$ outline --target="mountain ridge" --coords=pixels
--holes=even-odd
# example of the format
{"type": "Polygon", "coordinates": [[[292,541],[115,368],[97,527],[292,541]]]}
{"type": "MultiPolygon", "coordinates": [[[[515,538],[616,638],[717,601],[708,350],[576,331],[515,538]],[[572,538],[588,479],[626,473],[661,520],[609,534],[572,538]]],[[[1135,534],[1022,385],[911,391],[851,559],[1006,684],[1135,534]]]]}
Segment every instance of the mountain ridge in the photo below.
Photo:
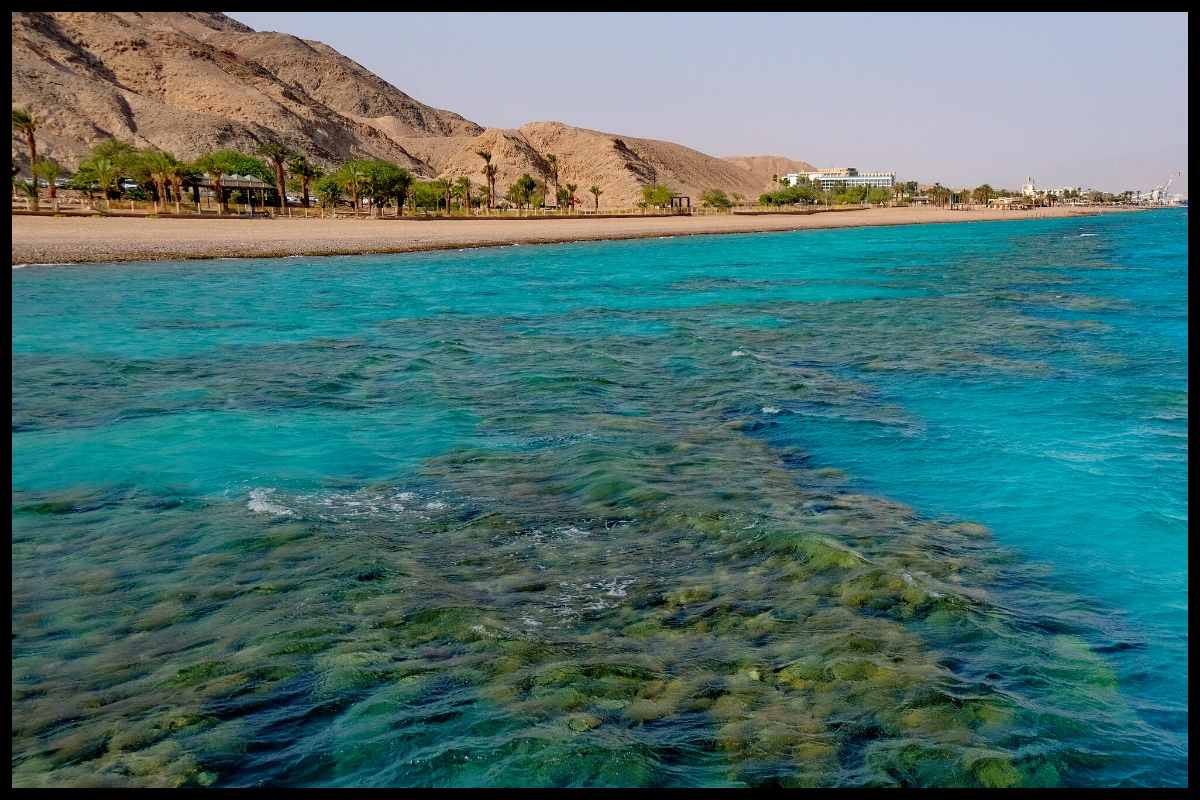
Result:
{"type": "MultiPolygon", "coordinates": [[[[645,185],[662,182],[698,202],[701,191],[716,188],[750,197],[769,188],[771,167],[790,163],[794,169],[812,166],[779,156],[717,158],[681,144],[577,127],[560,122],[531,122],[514,129],[486,128],[455,112],[422,103],[327,44],[282,33],[257,31],[219,12],[16,12],[12,13],[13,105],[27,105],[39,118],[39,152],[74,168],[90,147],[109,137],[168,150],[189,159],[221,146],[252,152],[263,142],[276,140],[326,166],[353,158],[370,157],[392,160],[422,178],[467,176],[482,185],[480,149],[493,151],[499,193],[523,172],[549,179],[548,153],[558,156],[560,185],[576,184],[576,196],[585,207],[594,203],[589,187],[601,188],[600,208],[633,205],[645,185]]],[[[13,162],[27,171],[24,141],[13,133],[13,162]]]]}

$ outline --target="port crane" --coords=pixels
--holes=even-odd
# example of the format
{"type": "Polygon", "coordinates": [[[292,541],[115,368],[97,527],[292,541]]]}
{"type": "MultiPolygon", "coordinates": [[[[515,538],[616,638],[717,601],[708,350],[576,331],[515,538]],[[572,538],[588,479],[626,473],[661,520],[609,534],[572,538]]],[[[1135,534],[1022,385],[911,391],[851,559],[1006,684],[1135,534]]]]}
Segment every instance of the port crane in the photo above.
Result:
{"type": "Polygon", "coordinates": [[[1167,203],[1167,190],[1176,178],[1182,175],[1181,170],[1169,175],[1168,180],[1163,184],[1154,188],[1150,193],[1151,202],[1163,203],[1167,203]]]}

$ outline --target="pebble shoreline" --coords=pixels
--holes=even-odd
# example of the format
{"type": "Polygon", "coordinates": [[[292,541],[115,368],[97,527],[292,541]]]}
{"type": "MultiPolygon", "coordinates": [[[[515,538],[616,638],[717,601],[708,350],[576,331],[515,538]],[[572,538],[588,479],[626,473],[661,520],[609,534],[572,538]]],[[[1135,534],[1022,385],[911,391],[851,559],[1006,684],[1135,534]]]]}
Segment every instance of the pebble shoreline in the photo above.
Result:
{"type": "Polygon", "coordinates": [[[83,218],[12,216],[12,265],[52,264],[226,258],[256,258],[414,252],[432,250],[707,234],[748,233],[810,229],[1084,216],[1135,210],[1128,208],[1048,208],[1018,211],[883,208],[802,216],[670,216],[559,220],[549,219],[475,219],[469,220],[225,219],[83,218]]]}

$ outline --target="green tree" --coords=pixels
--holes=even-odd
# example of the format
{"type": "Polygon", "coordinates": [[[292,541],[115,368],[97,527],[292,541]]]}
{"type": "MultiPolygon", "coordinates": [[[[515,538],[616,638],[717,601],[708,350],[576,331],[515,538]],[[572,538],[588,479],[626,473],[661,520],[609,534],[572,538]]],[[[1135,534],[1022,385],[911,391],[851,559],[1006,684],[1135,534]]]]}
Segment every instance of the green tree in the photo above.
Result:
{"type": "Polygon", "coordinates": [[[36,197],[37,189],[34,181],[30,180],[23,180],[15,184],[16,190],[28,200],[28,210],[39,210],[34,204],[36,197]]]}
{"type": "Polygon", "coordinates": [[[935,182],[934,186],[927,191],[927,194],[936,205],[943,206],[949,202],[950,194],[950,190],[940,185],[940,183],[935,182]]]}
{"type": "Polygon", "coordinates": [[[460,205],[466,213],[470,212],[472,184],[468,176],[461,176],[455,180],[452,190],[455,197],[459,199],[460,205]]]}
{"type": "Polygon", "coordinates": [[[123,177],[130,178],[136,181],[143,181],[148,180],[148,171],[144,163],[144,151],[140,150],[128,142],[110,138],[102,141],[93,146],[85,160],[109,160],[118,168],[119,174],[118,178],[123,177]]]}
{"type": "Polygon", "coordinates": [[[306,208],[310,207],[310,194],[309,190],[311,182],[323,175],[323,171],[316,165],[308,161],[304,154],[295,154],[290,160],[288,165],[289,173],[298,180],[301,193],[302,206],[306,208]]]}
{"type": "Polygon", "coordinates": [[[567,183],[566,188],[568,198],[567,203],[572,213],[577,202],[577,199],[575,193],[578,188],[577,184],[567,183]]]}
{"type": "Polygon", "coordinates": [[[414,180],[411,173],[395,164],[383,160],[373,159],[359,162],[363,178],[359,189],[371,199],[375,215],[381,217],[384,209],[389,201],[396,200],[399,208],[402,209],[404,200],[414,180]]]}
{"type": "Polygon", "coordinates": [[[314,186],[315,192],[324,210],[333,211],[342,198],[342,184],[339,176],[335,173],[321,176],[316,179],[314,186]]]}
{"type": "Polygon", "coordinates": [[[56,160],[49,158],[41,158],[33,166],[33,173],[36,180],[46,180],[48,188],[48,194],[55,214],[60,210],[57,196],[57,180],[63,173],[63,168],[56,160]]]}
{"type": "Polygon", "coordinates": [[[343,190],[351,196],[353,203],[355,216],[359,214],[367,176],[364,160],[351,160],[342,165],[336,173],[343,190]]]}
{"type": "Polygon", "coordinates": [[[286,201],[285,184],[285,169],[288,163],[296,154],[280,142],[274,141],[269,141],[261,144],[258,149],[258,154],[267,160],[273,168],[273,176],[278,198],[278,212],[283,213],[286,201]]]}
{"type": "Polygon", "coordinates": [[[599,198],[603,193],[599,186],[593,184],[589,189],[589,193],[593,194],[594,200],[594,211],[598,212],[598,202],[599,198]]]}
{"type": "Polygon", "coordinates": [[[974,202],[981,205],[986,205],[992,197],[996,194],[993,188],[989,185],[985,183],[975,188],[972,193],[974,202]]]}
{"type": "MultiPolygon", "coordinates": [[[[174,196],[175,209],[177,214],[182,214],[181,205],[185,183],[194,186],[203,173],[193,164],[185,162],[177,161],[169,174],[174,196]]],[[[199,211],[198,200],[197,196],[197,211],[199,211]]]]}
{"type": "Polygon", "coordinates": [[[444,187],[440,181],[414,181],[409,197],[412,205],[416,208],[426,210],[438,210],[444,196],[444,187]]]}
{"type": "MultiPolygon", "coordinates": [[[[25,137],[26,142],[30,157],[29,161],[31,172],[38,162],[35,135],[39,124],[39,120],[28,107],[12,107],[12,129],[25,137]]],[[[31,205],[34,211],[39,210],[37,180],[35,176],[32,186],[31,205]]]]}
{"type": "Polygon", "coordinates": [[[490,151],[480,150],[475,153],[484,160],[484,165],[481,171],[485,177],[489,189],[488,196],[488,206],[489,210],[494,207],[495,197],[495,183],[498,172],[498,166],[492,163],[492,155],[490,151]]]}
{"type": "Polygon", "coordinates": [[[155,208],[156,212],[161,211],[160,204],[165,204],[166,198],[166,188],[172,181],[172,177],[179,165],[178,159],[173,155],[165,151],[159,150],[152,150],[143,154],[141,161],[147,173],[149,180],[153,182],[156,189],[155,208]]]}
{"type": "Polygon", "coordinates": [[[785,185],[774,191],[768,192],[759,196],[758,201],[759,205],[785,206],[806,203],[811,204],[817,201],[819,192],[815,184],[802,177],[793,185],[785,185]]]}
{"type": "Polygon", "coordinates": [[[536,180],[528,173],[524,173],[509,187],[508,199],[513,202],[520,208],[532,202],[538,187],[536,180]]]}
{"type": "Polygon", "coordinates": [[[654,184],[643,187],[641,191],[645,206],[664,207],[669,206],[672,198],[673,192],[669,187],[659,184],[654,184]]]}
{"type": "Polygon", "coordinates": [[[121,170],[118,164],[107,158],[97,158],[88,165],[88,170],[95,183],[99,187],[106,212],[110,208],[109,196],[121,175],[121,170]]]}
{"type": "Polygon", "coordinates": [[[732,202],[723,190],[717,189],[708,189],[701,194],[700,201],[701,206],[704,207],[727,209],[732,207],[732,202]]]}
{"type": "Polygon", "coordinates": [[[218,214],[222,215],[228,212],[227,198],[223,183],[224,175],[244,175],[249,174],[244,170],[253,169],[253,165],[247,163],[248,157],[238,151],[230,149],[222,149],[203,154],[195,163],[197,168],[211,176],[218,201],[218,214]]]}
{"type": "Polygon", "coordinates": [[[569,192],[565,187],[561,187],[557,190],[556,197],[556,204],[560,209],[563,207],[568,205],[569,201],[569,192]]]}
{"type": "Polygon", "coordinates": [[[881,187],[871,187],[867,193],[866,202],[875,205],[881,205],[889,201],[892,196],[892,192],[889,188],[881,187]]]}

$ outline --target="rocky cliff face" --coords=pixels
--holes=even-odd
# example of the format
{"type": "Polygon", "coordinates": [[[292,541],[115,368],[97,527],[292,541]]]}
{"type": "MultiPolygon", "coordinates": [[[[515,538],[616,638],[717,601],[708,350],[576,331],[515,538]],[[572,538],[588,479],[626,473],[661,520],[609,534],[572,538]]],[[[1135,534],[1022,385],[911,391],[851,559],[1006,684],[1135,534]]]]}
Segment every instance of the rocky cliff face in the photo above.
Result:
{"type": "MultiPolygon", "coordinates": [[[[146,146],[157,146],[188,159],[220,146],[252,151],[262,142],[275,139],[327,166],[358,156],[393,160],[425,178],[467,176],[482,185],[480,150],[489,150],[500,169],[496,187],[500,193],[524,171],[542,179],[548,175],[547,154],[558,155],[560,184],[575,183],[579,199],[591,207],[590,185],[602,187],[601,208],[633,205],[645,184],[664,183],[698,201],[703,189],[718,188],[752,197],[766,188],[775,163],[810,166],[778,157],[715,158],[677,144],[593,131],[554,122],[531,123],[514,130],[487,129],[455,113],[421,103],[325,44],[280,33],[257,32],[222,14],[206,12],[21,12],[12,13],[12,104],[30,106],[40,119],[40,152],[73,167],[93,144],[111,137],[146,146]]],[[[13,161],[25,171],[27,156],[22,138],[12,136],[13,161]]]]}

